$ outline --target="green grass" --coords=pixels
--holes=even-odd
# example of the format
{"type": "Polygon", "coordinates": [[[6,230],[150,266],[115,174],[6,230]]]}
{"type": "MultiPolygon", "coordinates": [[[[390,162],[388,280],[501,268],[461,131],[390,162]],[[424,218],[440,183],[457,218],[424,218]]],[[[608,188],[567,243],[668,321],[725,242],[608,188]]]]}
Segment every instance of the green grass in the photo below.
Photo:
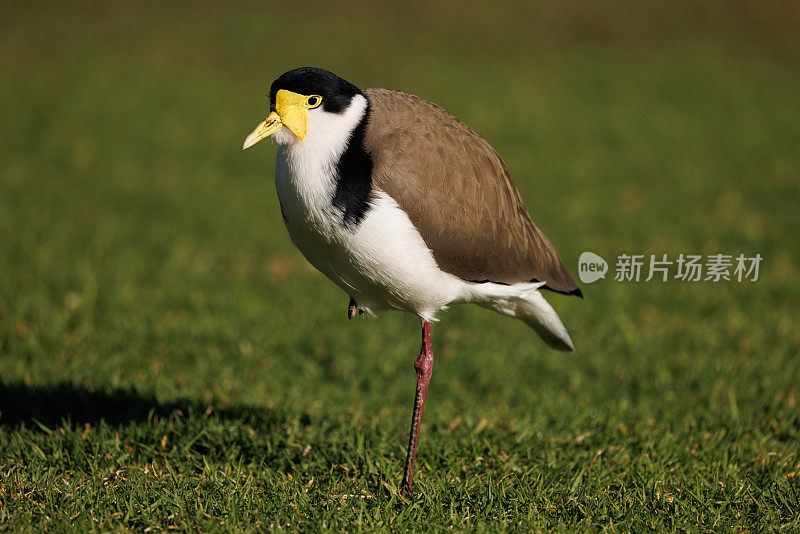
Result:
{"type": "Polygon", "coordinates": [[[128,3],[5,5],[0,25],[0,370],[0,530],[229,530],[288,529],[499,530],[800,530],[800,248],[797,244],[800,192],[800,83],[797,11],[792,2],[649,5],[555,2],[534,7],[407,3],[390,9],[361,2],[335,10],[320,4],[203,6],[128,3]],[[579,349],[568,357],[548,350],[524,324],[472,307],[454,307],[432,331],[436,364],[426,406],[413,503],[398,497],[413,394],[418,321],[398,312],[346,322],[347,296],[308,266],[285,235],[272,184],[274,149],[266,143],[242,154],[240,142],[264,116],[266,86],[280,72],[305,63],[327,67],[361,86],[396,87],[440,103],[486,136],[502,153],[531,212],[575,274],[578,255],[588,249],[612,260],[620,253],[759,253],[765,258],[758,283],[617,283],[610,278],[585,287],[585,300],[551,296],[579,349]]]}

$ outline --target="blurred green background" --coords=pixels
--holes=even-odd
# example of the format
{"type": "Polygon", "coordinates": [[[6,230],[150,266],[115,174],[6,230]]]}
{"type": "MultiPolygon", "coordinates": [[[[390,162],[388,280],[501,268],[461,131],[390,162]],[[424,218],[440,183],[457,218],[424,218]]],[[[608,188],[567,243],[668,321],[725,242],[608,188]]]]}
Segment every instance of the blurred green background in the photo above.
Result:
{"type": "Polygon", "coordinates": [[[800,246],[800,10],[796,1],[665,2],[567,2],[488,4],[454,2],[344,3],[3,3],[0,19],[0,486],[0,529],[118,530],[307,528],[639,530],[800,529],[800,330],[800,246]],[[531,213],[576,276],[578,255],[588,249],[613,262],[618,254],[761,254],[764,258],[757,283],[615,282],[612,277],[584,287],[585,300],[549,295],[578,347],[574,356],[550,352],[526,325],[474,307],[454,307],[433,330],[436,361],[418,457],[417,500],[407,503],[397,495],[413,396],[418,320],[396,312],[346,322],[347,296],[309,266],[287,239],[273,189],[274,144],[240,152],[241,141],[265,115],[268,83],[284,71],[303,65],[324,66],[359,86],[399,88],[439,104],[484,135],[502,154],[531,213]]]}

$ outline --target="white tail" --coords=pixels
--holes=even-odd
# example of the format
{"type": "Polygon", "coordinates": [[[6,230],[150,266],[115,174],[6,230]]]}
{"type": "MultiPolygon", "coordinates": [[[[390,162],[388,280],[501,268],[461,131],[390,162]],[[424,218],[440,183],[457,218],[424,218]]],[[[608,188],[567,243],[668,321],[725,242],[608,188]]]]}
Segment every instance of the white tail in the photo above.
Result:
{"type": "Polygon", "coordinates": [[[493,295],[484,294],[481,300],[476,299],[476,303],[502,314],[520,319],[533,328],[550,347],[565,352],[574,352],[574,346],[568,332],[555,311],[545,299],[537,288],[543,284],[516,284],[512,286],[496,286],[492,289],[503,287],[502,291],[493,291],[493,295]]]}

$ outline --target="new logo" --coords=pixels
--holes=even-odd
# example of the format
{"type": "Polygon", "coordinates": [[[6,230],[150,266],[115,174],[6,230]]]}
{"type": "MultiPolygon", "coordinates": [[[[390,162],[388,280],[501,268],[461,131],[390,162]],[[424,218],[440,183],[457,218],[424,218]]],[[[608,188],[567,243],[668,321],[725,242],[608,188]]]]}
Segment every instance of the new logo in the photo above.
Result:
{"type": "Polygon", "coordinates": [[[579,265],[578,272],[581,282],[589,284],[596,281],[599,279],[604,278],[608,270],[608,264],[603,258],[596,254],[587,251],[582,253],[579,258],[579,265]]]}

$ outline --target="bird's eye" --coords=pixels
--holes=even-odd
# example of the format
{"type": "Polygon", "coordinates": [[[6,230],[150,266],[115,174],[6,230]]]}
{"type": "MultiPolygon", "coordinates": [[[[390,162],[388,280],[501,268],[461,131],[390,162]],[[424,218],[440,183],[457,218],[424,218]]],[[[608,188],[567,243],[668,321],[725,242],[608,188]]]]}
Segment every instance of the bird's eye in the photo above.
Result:
{"type": "Polygon", "coordinates": [[[313,95],[308,98],[307,102],[307,106],[311,109],[317,107],[321,104],[322,100],[322,97],[317,95],[313,95]]]}

